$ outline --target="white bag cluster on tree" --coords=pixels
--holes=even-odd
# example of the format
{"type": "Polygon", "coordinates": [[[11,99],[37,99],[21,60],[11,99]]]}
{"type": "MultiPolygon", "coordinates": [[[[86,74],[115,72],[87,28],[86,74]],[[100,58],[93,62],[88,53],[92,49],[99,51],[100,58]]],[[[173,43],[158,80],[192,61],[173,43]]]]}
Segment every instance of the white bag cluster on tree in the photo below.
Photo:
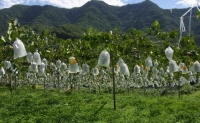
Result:
{"type": "Polygon", "coordinates": [[[195,61],[193,65],[193,69],[195,73],[200,72],[200,63],[197,61],[195,61]]]}
{"type": "Polygon", "coordinates": [[[104,50],[100,53],[98,61],[98,66],[107,67],[109,66],[110,62],[110,54],[105,50],[104,50]]]}
{"type": "Polygon", "coordinates": [[[134,74],[140,73],[140,66],[136,64],[134,67],[134,74]]]}
{"type": "Polygon", "coordinates": [[[13,43],[14,55],[14,59],[22,57],[27,55],[27,53],[25,47],[23,43],[20,39],[16,38],[15,42],[13,43]]]}
{"type": "Polygon", "coordinates": [[[4,67],[6,70],[11,68],[12,66],[10,61],[4,61],[4,67]]]}
{"type": "Polygon", "coordinates": [[[124,64],[124,60],[121,58],[119,58],[118,62],[118,66],[120,66],[123,62],[124,64]]]}
{"type": "Polygon", "coordinates": [[[170,46],[169,47],[165,49],[165,54],[168,60],[171,61],[173,56],[173,52],[174,52],[170,46]]]}
{"type": "Polygon", "coordinates": [[[56,71],[57,69],[56,65],[54,63],[50,63],[50,68],[52,71],[56,71]]]}
{"type": "Polygon", "coordinates": [[[27,62],[30,63],[33,61],[33,56],[31,52],[28,52],[27,56],[26,57],[27,62]]]}
{"type": "Polygon", "coordinates": [[[185,64],[182,69],[182,74],[187,74],[188,72],[187,66],[185,64]]]}
{"type": "Polygon", "coordinates": [[[48,61],[44,58],[43,57],[42,61],[45,65],[46,70],[47,69],[48,61]]]}
{"type": "Polygon", "coordinates": [[[46,67],[44,63],[42,62],[40,66],[39,64],[39,71],[38,72],[39,76],[45,76],[46,74],[45,69],[46,67]]]}
{"type": "Polygon", "coordinates": [[[169,63],[169,72],[171,73],[179,71],[178,70],[178,66],[176,62],[177,61],[171,60],[169,63]]]}
{"type": "Polygon", "coordinates": [[[66,70],[67,70],[67,65],[65,63],[61,63],[60,70],[61,74],[62,73],[66,70]]]}
{"type": "Polygon", "coordinates": [[[154,67],[157,68],[159,64],[158,65],[157,59],[154,63],[154,67]]]}
{"type": "Polygon", "coordinates": [[[151,57],[148,57],[145,61],[145,65],[150,71],[150,67],[152,67],[153,66],[151,57]]]}
{"type": "Polygon", "coordinates": [[[82,64],[82,74],[85,75],[87,73],[89,73],[89,66],[86,64],[82,64]]]}
{"type": "Polygon", "coordinates": [[[4,76],[5,72],[4,68],[2,67],[1,66],[0,73],[0,77],[4,76]]]}
{"type": "Polygon", "coordinates": [[[61,65],[61,60],[57,60],[56,63],[57,68],[59,69],[61,65]]]}
{"type": "Polygon", "coordinates": [[[194,65],[193,67],[194,63],[192,62],[190,62],[189,68],[190,69],[188,70],[193,72],[194,70],[194,65]]]}
{"type": "Polygon", "coordinates": [[[77,62],[75,58],[76,57],[70,57],[69,60],[69,73],[77,73],[79,71],[79,67],[77,62]]]}
{"type": "Polygon", "coordinates": [[[116,73],[116,75],[119,71],[119,67],[117,63],[114,67],[114,73],[116,73]]]}
{"type": "Polygon", "coordinates": [[[33,62],[37,64],[38,65],[42,64],[41,63],[41,58],[39,52],[38,54],[38,50],[37,49],[33,56],[33,62]]]}
{"type": "Polygon", "coordinates": [[[94,76],[99,75],[99,69],[96,67],[95,66],[92,70],[92,73],[94,76]]]}
{"type": "Polygon", "coordinates": [[[129,76],[130,74],[128,67],[126,63],[121,63],[120,66],[119,71],[120,69],[120,74],[122,75],[126,75],[129,76]]]}
{"type": "Polygon", "coordinates": [[[33,72],[37,73],[38,71],[38,65],[34,62],[33,61],[29,67],[29,71],[31,72],[33,72]]]}

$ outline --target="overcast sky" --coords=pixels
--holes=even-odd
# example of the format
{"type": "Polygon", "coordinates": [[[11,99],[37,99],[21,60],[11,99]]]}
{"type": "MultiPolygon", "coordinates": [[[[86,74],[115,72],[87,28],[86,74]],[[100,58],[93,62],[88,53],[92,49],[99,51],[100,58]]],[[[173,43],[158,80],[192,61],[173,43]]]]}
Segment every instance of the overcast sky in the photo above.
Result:
{"type": "MultiPolygon", "coordinates": [[[[18,4],[29,5],[51,5],[64,8],[68,8],[79,7],[86,3],[87,2],[91,0],[0,0],[0,9],[12,7],[11,6],[18,4]]],[[[196,3],[200,3],[200,0],[150,0],[155,3],[162,8],[166,9],[179,8],[183,8],[190,7],[196,5],[198,4],[196,3]]],[[[121,6],[128,4],[132,4],[144,1],[145,0],[100,0],[103,1],[110,5],[121,6]]]]}

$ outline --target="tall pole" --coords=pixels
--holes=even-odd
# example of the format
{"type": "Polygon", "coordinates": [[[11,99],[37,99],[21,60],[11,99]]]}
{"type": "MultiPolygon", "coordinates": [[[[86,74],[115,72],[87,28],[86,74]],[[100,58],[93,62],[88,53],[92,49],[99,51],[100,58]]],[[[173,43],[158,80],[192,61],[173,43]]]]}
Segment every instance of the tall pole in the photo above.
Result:
{"type": "Polygon", "coordinates": [[[190,12],[189,25],[189,37],[191,34],[191,22],[192,12],[192,8],[190,12]]]}
{"type": "Polygon", "coordinates": [[[113,82],[113,100],[114,106],[114,110],[116,110],[116,99],[115,86],[115,79],[114,66],[114,52],[113,51],[111,52],[112,56],[111,54],[112,64],[112,76],[113,80],[112,78],[113,82]]]}

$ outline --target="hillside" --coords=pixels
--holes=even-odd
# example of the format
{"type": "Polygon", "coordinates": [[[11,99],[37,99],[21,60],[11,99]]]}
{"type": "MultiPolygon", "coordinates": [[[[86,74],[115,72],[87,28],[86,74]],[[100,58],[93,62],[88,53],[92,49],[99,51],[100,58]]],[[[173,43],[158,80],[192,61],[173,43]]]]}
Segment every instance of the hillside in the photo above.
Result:
{"type": "MultiPolygon", "coordinates": [[[[27,24],[34,28],[34,30],[39,31],[44,29],[48,29],[57,34],[57,36],[65,39],[70,38],[77,38],[86,30],[90,27],[94,28],[100,31],[108,31],[117,28],[121,30],[126,31],[131,28],[141,29],[144,30],[152,24],[154,20],[158,20],[161,26],[164,31],[168,31],[176,29],[179,30],[179,17],[189,9],[174,9],[172,13],[170,13],[170,10],[163,9],[151,1],[148,0],[143,2],[135,4],[130,4],[120,7],[115,6],[111,6],[102,1],[89,1],[84,5],[78,8],[67,9],[63,8],[59,8],[52,6],[47,5],[45,6],[35,6],[15,5],[8,9],[4,9],[0,10],[0,34],[5,34],[7,27],[7,21],[16,17],[21,25],[25,25],[27,24]]],[[[200,21],[199,23],[193,15],[192,22],[192,33],[198,37],[200,25],[200,21]]],[[[188,31],[188,23],[189,13],[184,19],[185,25],[188,31]]],[[[188,35],[187,31],[183,34],[188,35]]],[[[195,12],[192,13],[195,14],[195,12]]]]}

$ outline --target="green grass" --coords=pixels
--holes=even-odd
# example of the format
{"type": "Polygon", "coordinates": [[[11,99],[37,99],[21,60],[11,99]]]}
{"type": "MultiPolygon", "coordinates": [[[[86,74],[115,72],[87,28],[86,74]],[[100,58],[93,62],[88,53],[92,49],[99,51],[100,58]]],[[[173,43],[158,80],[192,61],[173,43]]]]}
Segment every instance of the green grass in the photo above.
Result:
{"type": "Polygon", "coordinates": [[[134,123],[132,122],[141,123],[173,123],[177,122],[182,123],[196,123],[200,122],[200,91],[196,91],[191,93],[192,94],[183,95],[179,99],[177,93],[161,96],[153,94],[152,93],[156,93],[155,89],[150,95],[148,92],[144,94],[142,89],[141,91],[134,90],[129,93],[117,94],[116,96],[117,106],[117,110],[113,110],[113,101],[112,94],[108,93],[96,94],[86,90],[83,90],[79,92],[75,91],[61,91],[59,94],[57,89],[43,91],[42,89],[20,88],[14,91],[11,97],[10,93],[8,88],[2,87],[0,89],[0,123],[73,123],[134,123]]]}

